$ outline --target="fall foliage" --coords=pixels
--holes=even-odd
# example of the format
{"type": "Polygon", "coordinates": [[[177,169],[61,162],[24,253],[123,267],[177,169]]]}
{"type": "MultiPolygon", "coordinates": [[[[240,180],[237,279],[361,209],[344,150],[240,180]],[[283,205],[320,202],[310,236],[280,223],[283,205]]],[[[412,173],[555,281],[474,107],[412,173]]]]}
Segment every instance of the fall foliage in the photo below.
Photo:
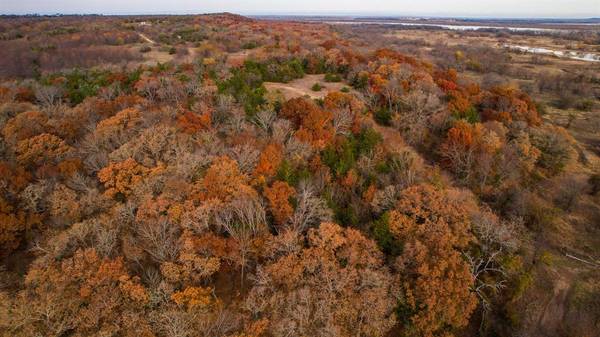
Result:
{"type": "Polygon", "coordinates": [[[398,205],[390,212],[389,227],[394,237],[403,243],[403,252],[396,260],[397,268],[402,271],[402,279],[403,297],[400,301],[401,309],[409,313],[407,333],[422,336],[433,336],[440,333],[448,327],[460,328],[465,326],[477,304],[476,299],[469,289],[472,285],[469,267],[461,255],[473,239],[470,232],[470,225],[467,210],[461,202],[452,199],[444,192],[437,191],[433,186],[421,185],[406,189],[401,193],[398,205]]]}
{"type": "Polygon", "coordinates": [[[150,172],[151,170],[139,164],[134,160],[130,158],[122,162],[112,164],[104,168],[98,172],[98,178],[105,188],[105,194],[111,197],[113,197],[119,194],[126,197],[132,193],[132,189],[135,185],[140,183],[150,172]]]}
{"type": "Polygon", "coordinates": [[[329,333],[339,336],[383,336],[395,322],[393,315],[394,301],[391,295],[393,287],[392,277],[384,266],[381,254],[374,243],[353,229],[344,229],[333,223],[322,223],[318,229],[310,229],[308,236],[308,245],[296,252],[292,251],[258,270],[258,282],[251,292],[246,304],[256,314],[266,314],[271,322],[269,329],[274,335],[318,335],[329,333]],[[323,283],[328,285],[322,288],[323,283]]]}
{"type": "Polygon", "coordinates": [[[271,211],[277,224],[281,225],[285,223],[293,213],[294,209],[290,203],[290,198],[294,196],[296,191],[293,187],[289,186],[286,182],[276,181],[272,186],[265,189],[265,195],[269,203],[271,211]]]}
{"type": "Polygon", "coordinates": [[[600,176],[597,165],[598,67],[579,68],[582,61],[517,53],[501,46],[526,39],[592,53],[598,37],[583,24],[568,32],[510,30],[497,28],[453,32],[427,25],[343,24],[268,18],[257,19],[226,13],[172,16],[0,16],[0,148],[0,336],[106,336],[143,337],[416,336],[596,336],[598,317],[597,261],[600,176]]]}

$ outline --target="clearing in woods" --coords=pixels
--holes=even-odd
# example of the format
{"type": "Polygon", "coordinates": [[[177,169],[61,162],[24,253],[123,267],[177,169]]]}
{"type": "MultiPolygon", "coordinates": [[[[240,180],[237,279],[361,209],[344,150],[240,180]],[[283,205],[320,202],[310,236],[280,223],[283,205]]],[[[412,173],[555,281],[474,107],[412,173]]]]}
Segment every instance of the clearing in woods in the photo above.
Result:
{"type": "Polygon", "coordinates": [[[330,92],[340,91],[342,88],[347,87],[353,94],[359,94],[343,82],[331,83],[325,82],[323,73],[318,75],[305,75],[303,78],[294,80],[287,83],[264,82],[264,84],[267,90],[281,93],[284,97],[287,100],[291,98],[302,96],[308,96],[311,98],[316,99],[323,98],[330,92]],[[314,91],[310,88],[316,83],[319,83],[323,88],[319,91],[314,91]]]}

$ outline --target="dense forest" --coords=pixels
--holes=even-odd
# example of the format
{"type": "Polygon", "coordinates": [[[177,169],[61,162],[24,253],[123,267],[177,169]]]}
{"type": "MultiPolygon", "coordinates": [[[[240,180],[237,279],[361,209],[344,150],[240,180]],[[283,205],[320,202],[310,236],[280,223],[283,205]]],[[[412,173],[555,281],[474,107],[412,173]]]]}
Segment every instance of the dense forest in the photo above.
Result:
{"type": "MultiPolygon", "coordinates": [[[[528,89],[487,77],[482,82],[462,73],[501,66],[502,56],[466,48],[449,56],[437,48],[431,57],[421,57],[383,39],[370,41],[367,34],[316,23],[252,20],[232,14],[172,17],[8,17],[0,19],[0,336],[142,336],[146,337],[375,336],[600,336],[600,174],[581,143],[564,127],[542,118],[547,107],[528,89]],[[285,84],[323,74],[323,80],[293,97],[268,88],[267,83],[285,84]],[[171,59],[147,62],[152,54],[171,59]],[[559,312],[547,312],[556,300],[559,312]]],[[[600,77],[545,78],[537,91],[551,96],[569,92],[571,105],[593,109],[600,93],[594,89],[600,77]]]]}

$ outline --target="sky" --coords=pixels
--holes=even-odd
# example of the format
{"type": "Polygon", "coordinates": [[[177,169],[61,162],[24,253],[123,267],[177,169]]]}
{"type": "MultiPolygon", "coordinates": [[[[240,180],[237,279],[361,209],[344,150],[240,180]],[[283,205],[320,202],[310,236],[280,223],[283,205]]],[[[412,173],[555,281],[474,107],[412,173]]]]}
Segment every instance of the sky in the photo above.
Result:
{"type": "Polygon", "coordinates": [[[600,0],[367,0],[292,0],[126,0],[0,0],[0,14],[124,14],[193,14],[219,12],[225,11],[248,15],[271,14],[286,14],[307,15],[319,14],[334,15],[339,14],[362,15],[448,16],[467,17],[511,17],[580,18],[600,17],[600,0]]]}

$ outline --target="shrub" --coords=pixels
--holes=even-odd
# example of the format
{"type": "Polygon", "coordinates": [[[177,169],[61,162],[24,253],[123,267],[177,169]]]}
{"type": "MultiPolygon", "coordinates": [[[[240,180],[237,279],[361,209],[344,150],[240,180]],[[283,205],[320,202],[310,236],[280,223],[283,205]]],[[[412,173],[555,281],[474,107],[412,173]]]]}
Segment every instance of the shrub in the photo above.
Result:
{"type": "Polygon", "coordinates": [[[571,144],[571,136],[562,128],[554,128],[546,130],[537,130],[533,133],[531,138],[532,144],[540,150],[541,154],[536,163],[543,168],[547,169],[552,174],[557,174],[563,171],[565,167],[571,159],[572,155],[571,144]]]}
{"type": "Polygon", "coordinates": [[[373,222],[371,229],[372,234],[375,240],[380,248],[386,255],[397,256],[402,253],[403,246],[401,242],[395,239],[395,238],[389,227],[389,213],[385,213],[381,218],[373,222]]]}
{"type": "Polygon", "coordinates": [[[350,91],[351,90],[347,87],[343,87],[340,91],[344,93],[349,93],[350,91]]]}
{"type": "Polygon", "coordinates": [[[251,42],[247,42],[242,45],[242,49],[254,49],[258,47],[258,46],[257,42],[253,41],[249,41],[251,42]]]}
{"type": "Polygon", "coordinates": [[[318,83],[315,83],[311,88],[311,90],[316,92],[321,91],[323,87],[318,83]]]}
{"type": "Polygon", "coordinates": [[[541,102],[536,102],[535,105],[538,112],[540,116],[546,115],[548,113],[547,106],[547,105],[541,102]]]}
{"type": "Polygon", "coordinates": [[[376,110],[374,114],[374,118],[377,123],[382,125],[389,126],[391,125],[392,115],[391,111],[389,109],[385,108],[381,108],[377,110],[376,110]]]}
{"type": "Polygon", "coordinates": [[[291,186],[297,186],[300,181],[309,179],[311,174],[310,170],[306,167],[300,168],[293,167],[291,163],[287,160],[281,161],[281,163],[277,171],[276,179],[284,181],[291,186]]]}
{"type": "Polygon", "coordinates": [[[325,81],[328,82],[341,82],[342,79],[341,78],[338,74],[328,73],[325,76],[325,81]]]}
{"type": "Polygon", "coordinates": [[[142,53],[146,53],[151,51],[151,47],[149,46],[144,46],[140,48],[140,52],[142,53]]]}
{"type": "Polygon", "coordinates": [[[474,107],[470,107],[460,113],[453,113],[453,116],[458,119],[464,119],[468,122],[472,124],[476,123],[480,121],[480,117],[478,111],[474,107]]]}
{"type": "Polygon", "coordinates": [[[333,171],[336,176],[340,177],[346,175],[351,168],[355,165],[356,161],[360,155],[367,153],[373,150],[377,144],[382,141],[381,135],[371,128],[367,128],[362,130],[358,135],[352,135],[344,139],[340,140],[337,144],[333,144],[327,147],[322,153],[322,161],[333,171]]]}
{"type": "Polygon", "coordinates": [[[352,77],[351,83],[352,87],[358,90],[366,88],[369,83],[369,79],[368,74],[358,74],[358,75],[353,78],[352,77]]]}
{"type": "Polygon", "coordinates": [[[575,108],[581,111],[591,111],[594,107],[595,103],[594,100],[590,99],[585,99],[576,103],[575,108]]]}
{"type": "Polygon", "coordinates": [[[70,103],[74,105],[81,103],[86,97],[96,96],[101,88],[106,87],[111,83],[110,79],[111,75],[110,71],[100,70],[82,70],[76,69],[72,71],[64,73],[55,73],[42,78],[40,82],[45,85],[49,85],[55,80],[59,78],[64,78],[64,82],[63,85],[70,103]]]}

